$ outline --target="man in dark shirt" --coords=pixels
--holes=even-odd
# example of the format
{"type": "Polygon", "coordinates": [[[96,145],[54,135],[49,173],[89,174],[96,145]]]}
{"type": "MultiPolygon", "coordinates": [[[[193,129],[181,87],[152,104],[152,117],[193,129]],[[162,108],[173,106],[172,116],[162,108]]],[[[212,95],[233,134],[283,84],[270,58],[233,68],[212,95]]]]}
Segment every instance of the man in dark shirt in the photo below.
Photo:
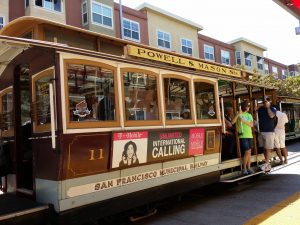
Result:
{"type": "Polygon", "coordinates": [[[275,129],[274,118],[276,114],[276,109],[273,107],[271,107],[270,100],[267,96],[264,100],[264,105],[262,106],[258,109],[259,125],[260,132],[262,136],[263,142],[265,160],[266,160],[265,170],[270,170],[271,166],[269,162],[271,151],[274,147],[275,134],[274,131],[275,129]]]}

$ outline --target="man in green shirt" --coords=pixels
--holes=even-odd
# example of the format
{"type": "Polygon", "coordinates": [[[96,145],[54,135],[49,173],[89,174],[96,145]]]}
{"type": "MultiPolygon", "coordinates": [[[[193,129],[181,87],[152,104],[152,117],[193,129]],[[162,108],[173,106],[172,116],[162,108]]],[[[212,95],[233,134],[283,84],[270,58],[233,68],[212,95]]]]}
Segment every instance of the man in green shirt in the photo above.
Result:
{"type": "Polygon", "coordinates": [[[250,104],[248,100],[246,100],[241,103],[241,110],[234,118],[232,122],[235,123],[237,122],[238,128],[238,132],[239,136],[241,153],[243,158],[243,166],[242,175],[246,175],[254,173],[254,172],[251,168],[251,150],[253,147],[253,137],[252,132],[253,122],[253,118],[251,114],[249,112],[250,104]]]}

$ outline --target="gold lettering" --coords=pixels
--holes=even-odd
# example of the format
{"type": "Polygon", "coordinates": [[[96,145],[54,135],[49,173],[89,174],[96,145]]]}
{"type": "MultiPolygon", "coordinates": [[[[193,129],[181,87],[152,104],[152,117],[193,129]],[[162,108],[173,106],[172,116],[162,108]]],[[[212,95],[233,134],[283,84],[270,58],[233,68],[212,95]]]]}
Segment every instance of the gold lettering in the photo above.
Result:
{"type": "MultiPolygon", "coordinates": [[[[89,160],[92,160],[90,161],[95,160],[95,150],[89,150],[90,152],[90,156],[89,160]]],[[[98,149],[99,151],[99,157],[96,159],[100,160],[104,158],[103,153],[103,149],[98,149]]]]}

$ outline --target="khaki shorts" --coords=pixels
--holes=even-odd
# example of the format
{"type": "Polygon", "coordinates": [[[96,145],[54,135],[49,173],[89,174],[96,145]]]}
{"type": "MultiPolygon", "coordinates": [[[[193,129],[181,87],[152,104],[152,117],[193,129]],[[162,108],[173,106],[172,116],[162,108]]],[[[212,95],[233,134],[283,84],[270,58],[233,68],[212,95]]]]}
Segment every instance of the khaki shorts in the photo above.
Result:
{"type": "Polygon", "coordinates": [[[274,149],[274,147],[275,133],[273,132],[261,132],[263,144],[263,147],[266,149],[274,149]]]}
{"type": "Polygon", "coordinates": [[[274,144],[275,148],[285,148],[285,130],[281,129],[275,129],[275,137],[274,144]]]}

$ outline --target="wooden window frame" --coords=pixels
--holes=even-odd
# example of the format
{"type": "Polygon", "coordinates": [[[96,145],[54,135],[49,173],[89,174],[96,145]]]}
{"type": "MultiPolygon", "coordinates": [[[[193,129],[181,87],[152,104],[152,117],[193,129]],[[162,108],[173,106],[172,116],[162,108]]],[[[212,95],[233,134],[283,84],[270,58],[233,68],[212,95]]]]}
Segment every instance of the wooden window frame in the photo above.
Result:
{"type": "MultiPolygon", "coordinates": [[[[2,113],[2,97],[7,94],[11,92],[12,94],[12,98],[13,110],[12,110],[14,113],[14,102],[13,87],[10,87],[6,88],[1,91],[0,92],[0,113],[2,113]]],[[[14,136],[14,126],[13,124],[13,128],[1,132],[2,137],[10,137],[14,136]]],[[[11,119],[14,120],[14,118],[11,119]]]]}
{"type": "Polygon", "coordinates": [[[130,127],[137,126],[161,126],[163,125],[162,120],[162,113],[161,100],[160,95],[161,97],[160,88],[160,81],[159,74],[152,72],[148,70],[140,69],[132,67],[128,67],[130,68],[121,68],[121,76],[122,96],[122,100],[123,98],[122,104],[123,110],[124,126],[130,127]],[[126,72],[132,72],[143,73],[155,76],[156,77],[157,85],[156,83],[157,89],[157,101],[159,113],[159,119],[157,120],[126,120],[126,113],[125,104],[124,99],[125,101],[124,90],[124,81],[123,74],[126,72]]]}
{"type": "MultiPolygon", "coordinates": [[[[55,77],[55,73],[54,68],[49,68],[51,69],[48,69],[39,73],[35,74],[32,79],[32,104],[35,104],[36,100],[36,82],[40,79],[46,77],[51,77],[51,75],[53,80],[55,77]]],[[[36,133],[50,132],[51,130],[51,124],[50,122],[42,125],[38,125],[37,122],[37,117],[36,113],[34,113],[34,117],[32,118],[33,124],[33,132],[36,133]]],[[[54,89],[55,91],[55,87],[54,85],[54,89]]],[[[56,91],[53,92],[56,93],[56,91]]]]}
{"type": "MultiPolygon", "coordinates": [[[[165,119],[165,124],[168,125],[190,125],[194,124],[195,115],[194,114],[194,105],[192,102],[192,82],[191,78],[187,77],[183,75],[167,74],[163,74],[162,77],[162,82],[163,96],[165,99],[164,81],[165,78],[171,78],[183,80],[188,82],[189,88],[189,98],[191,119],[185,119],[169,120],[165,119]]],[[[166,108],[165,101],[162,103],[164,108],[164,112],[166,115],[166,108]]]]}
{"type": "MultiPolygon", "coordinates": [[[[214,88],[215,105],[216,117],[215,119],[199,119],[198,120],[197,115],[195,115],[196,117],[197,124],[212,124],[221,123],[220,115],[219,104],[218,90],[217,86],[217,82],[209,80],[208,80],[201,78],[197,78],[193,79],[193,86],[194,84],[194,83],[199,82],[205,83],[212,84],[214,88]]],[[[195,101],[196,101],[195,88],[193,93],[195,101]]],[[[195,104],[194,107],[196,107],[195,104]]],[[[196,113],[196,110],[195,111],[196,113]]]]}
{"type": "Polygon", "coordinates": [[[65,59],[63,63],[64,67],[64,87],[65,97],[64,101],[66,108],[65,107],[66,113],[65,111],[66,121],[66,128],[69,129],[73,129],[94,128],[101,128],[116,127],[120,127],[120,116],[119,101],[117,79],[117,68],[113,66],[103,63],[95,61],[88,60],[82,59],[65,59]],[[70,121],[69,96],[68,80],[68,76],[67,67],[70,64],[74,64],[91,66],[104,68],[113,71],[114,85],[115,100],[116,120],[114,121],[70,121]]]}

